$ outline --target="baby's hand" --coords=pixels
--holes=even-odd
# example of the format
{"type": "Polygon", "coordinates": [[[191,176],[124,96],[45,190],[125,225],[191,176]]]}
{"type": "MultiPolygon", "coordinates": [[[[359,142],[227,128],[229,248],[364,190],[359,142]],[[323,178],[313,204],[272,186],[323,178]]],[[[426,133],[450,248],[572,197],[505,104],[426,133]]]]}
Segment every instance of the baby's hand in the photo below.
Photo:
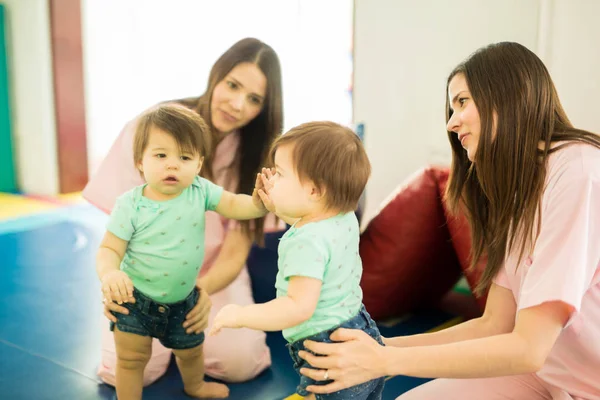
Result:
{"type": "Polygon", "coordinates": [[[261,178],[261,173],[258,173],[256,178],[255,185],[252,195],[253,204],[260,210],[267,211],[267,209],[265,205],[261,199],[259,192],[264,190],[263,187],[264,187],[261,178]]]}
{"type": "Polygon", "coordinates": [[[213,336],[219,333],[222,328],[241,328],[242,326],[239,322],[240,318],[239,318],[242,308],[242,306],[235,304],[231,304],[222,308],[217,314],[213,322],[212,328],[209,333],[209,336],[213,336]]]}
{"type": "Polygon", "coordinates": [[[122,271],[118,270],[107,273],[102,280],[102,292],[109,303],[114,301],[121,304],[133,298],[133,291],[134,287],[130,278],[122,271]]]}
{"type": "Polygon", "coordinates": [[[272,170],[267,168],[263,168],[261,173],[257,174],[257,178],[255,184],[255,188],[253,192],[253,200],[255,205],[259,208],[274,213],[275,211],[275,207],[270,197],[270,191],[273,186],[273,174],[272,170]]]}

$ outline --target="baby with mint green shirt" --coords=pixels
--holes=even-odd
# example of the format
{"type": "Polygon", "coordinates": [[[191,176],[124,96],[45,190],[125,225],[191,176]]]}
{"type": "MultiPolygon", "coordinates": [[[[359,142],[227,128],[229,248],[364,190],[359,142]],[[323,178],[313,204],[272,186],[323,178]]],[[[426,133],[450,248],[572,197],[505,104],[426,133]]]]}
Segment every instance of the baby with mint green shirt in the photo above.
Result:
{"type": "Polygon", "coordinates": [[[226,398],[230,390],[221,383],[204,381],[203,332],[188,334],[183,326],[186,316],[198,301],[200,293],[195,283],[204,257],[205,211],[215,211],[228,219],[250,219],[263,217],[267,211],[258,194],[262,189],[262,181],[257,178],[256,189],[252,196],[231,193],[199,176],[205,156],[211,148],[211,136],[209,128],[199,115],[184,107],[176,105],[161,105],[148,111],[138,118],[133,147],[135,164],[147,182],[118,197],[97,255],[97,271],[106,301],[121,304],[127,309],[128,314],[114,313],[117,322],[111,322],[117,353],[116,380],[117,397],[125,399],[142,398],[143,371],[151,355],[153,338],[157,338],[164,346],[173,350],[183,380],[185,393],[195,398],[226,398]]]}
{"type": "Polygon", "coordinates": [[[204,258],[204,242],[205,210],[215,211],[223,192],[222,188],[203,178],[195,176],[191,185],[184,189],[178,197],[164,201],[155,201],[143,196],[143,191],[147,184],[136,187],[118,198],[111,214],[107,227],[109,232],[128,242],[127,250],[119,268],[127,274],[132,281],[135,289],[158,303],[175,303],[184,300],[194,289],[199,270],[204,258]]]}
{"type": "Polygon", "coordinates": [[[291,343],[337,326],[356,315],[362,306],[362,291],[360,287],[360,281],[362,273],[362,262],[358,253],[359,237],[359,224],[354,212],[349,212],[307,224],[299,228],[293,226],[282,236],[278,250],[278,272],[276,280],[277,297],[287,296],[290,277],[297,276],[310,277],[322,281],[319,299],[311,318],[298,325],[285,329],[282,332],[286,340],[291,343]]]}
{"type": "Polygon", "coordinates": [[[296,392],[306,399],[327,399],[380,400],[384,387],[384,378],[374,379],[358,385],[326,394],[310,393],[318,385],[328,385],[341,376],[329,376],[329,370],[315,370],[298,353],[309,350],[304,345],[305,341],[331,342],[330,335],[338,328],[359,329],[372,337],[374,346],[385,345],[376,324],[365,310],[360,286],[362,263],[359,253],[359,224],[354,212],[370,175],[370,163],[360,140],[351,130],[333,122],[312,122],[295,127],[276,140],[271,150],[271,157],[275,166],[274,170],[265,170],[261,177],[263,188],[259,194],[266,208],[292,226],[281,238],[278,249],[278,272],[276,280],[277,298],[267,303],[243,306],[231,304],[221,309],[215,318],[210,334],[216,334],[223,328],[246,328],[269,331],[281,330],[288,343],[288,349],[301,380],[296,392]]]}

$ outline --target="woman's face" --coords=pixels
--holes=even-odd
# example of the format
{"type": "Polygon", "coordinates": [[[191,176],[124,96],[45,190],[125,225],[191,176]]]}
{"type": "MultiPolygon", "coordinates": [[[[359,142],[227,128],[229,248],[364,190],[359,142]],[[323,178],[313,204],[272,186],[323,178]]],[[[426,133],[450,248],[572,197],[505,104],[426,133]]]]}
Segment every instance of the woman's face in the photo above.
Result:
{"type": "Polygon", "coordinates": [[[237,65],[216,85],[213,91],[211,103],[211,114],[212,124],[217,131],[222,134],[227,134],[246,125],[260,114],[263,108],[265,101],[267,86],[267,79],[257,65],[248,62],[244,62],[237,65]]]}
{"type": "Polygon", "coordinates": [[[448,122],[446,130],[456,133],[463,147],[467,152],[468,159],[473,163],[477,149],[481,131],[480,117],[476,106],[472,98],[465,78],[463,74],[456,74],[451,80],[448,87],[448,94],[450,102],[450,106],[453,111],[452,116],[448,122]]]}

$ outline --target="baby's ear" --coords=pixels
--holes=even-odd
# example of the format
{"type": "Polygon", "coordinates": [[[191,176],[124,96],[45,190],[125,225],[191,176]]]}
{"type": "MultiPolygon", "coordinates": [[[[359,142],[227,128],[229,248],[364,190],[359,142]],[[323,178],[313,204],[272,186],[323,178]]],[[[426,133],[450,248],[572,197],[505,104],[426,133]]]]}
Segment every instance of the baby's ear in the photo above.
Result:
{"type": "Polygon", "coordinates": [[[143,166],[141,162],[137,164],[137,167],[139,171],[143,173],[143,166]]]}
{"type": "Polygon", "coordinates": [[[313,183],[311,183],[311,198],[316,201],[319,201],[324,198],[326,191],[325,187],[319,187],[313,183]]]}

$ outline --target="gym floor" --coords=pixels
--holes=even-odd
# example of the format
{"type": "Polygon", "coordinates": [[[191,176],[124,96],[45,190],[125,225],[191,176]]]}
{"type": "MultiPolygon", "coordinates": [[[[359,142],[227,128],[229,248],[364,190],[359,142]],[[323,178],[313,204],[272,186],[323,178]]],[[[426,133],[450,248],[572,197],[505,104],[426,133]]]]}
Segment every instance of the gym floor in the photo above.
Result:
{"type": "MultiPolygon", "coordinates": [[[[96,249],[104,232],[105,215],[81,199],[78,194],[50,199],[0,194],[0,280],[1,301],[0,314],[0,398],[9,400],[32,399],[115,399],[115,389],[100,382],[95,373],[100,357],[100,325],[103,321],[99,284],[93,267],[96,249]]],[[[231,392],[230,399],[259,400],[302,399],[294,393],[298,380],[281,333],[268,333],[268,343],[272,351],[273,366],[250,382],[230,385],[231,392]]],[[[383,336],[419,333],[453,324],[457,320],[442,312],[431,311],[380,324],[383,336]]],[[[144,399],[189,399],[183,392],[179,374],[173,359],[166,375],[144,390],[144,399]]],[[[427,380],[402,377],[388,379],[384,393],[384,399],[391,399],[427,380]]]]}

